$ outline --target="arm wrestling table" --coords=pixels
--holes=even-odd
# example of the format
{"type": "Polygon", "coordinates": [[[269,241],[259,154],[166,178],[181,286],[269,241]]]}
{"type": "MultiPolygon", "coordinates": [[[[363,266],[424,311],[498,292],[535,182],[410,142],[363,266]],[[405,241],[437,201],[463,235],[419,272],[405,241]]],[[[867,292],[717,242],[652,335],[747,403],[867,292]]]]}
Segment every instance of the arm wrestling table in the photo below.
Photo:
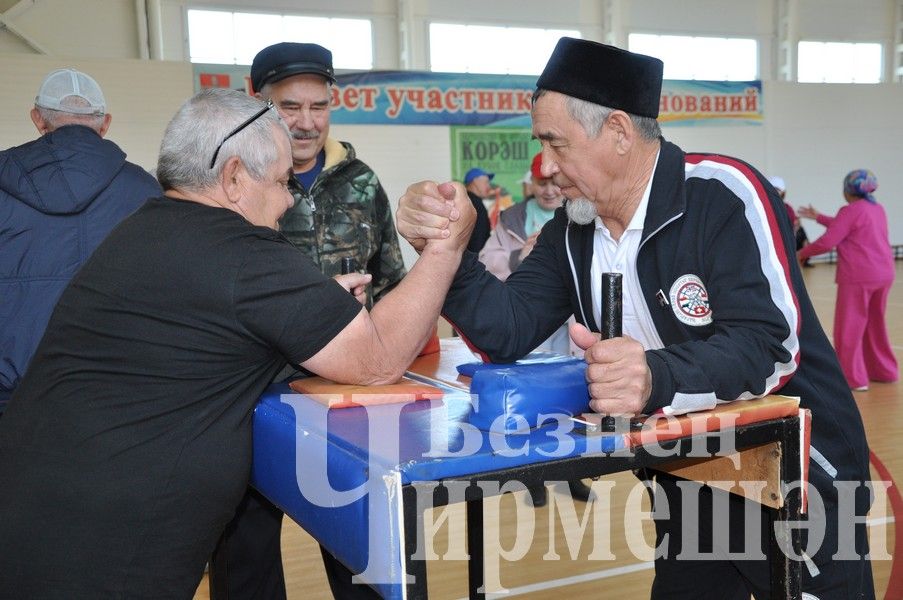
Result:
{"type": "Polygon", "coordinates": [[[802,513],[801,481],[805,472],[802,426],[805,419],[796,399],[778,397],[721,405],[712,410],[670,419],[668,427],[605,437],[569,433],[557,421],[523,434],[504,435],[475,429],[466,422],[472,408],[466,379],[458,376],[454,366],[474,359],[459,340],[442,340],[442,352],[417,359],[409,372],[443,382],[444,399],[333,409],[282,384],[269,387],[255,410],[252,484],[351,570],[387,599],[427,598],[427,566],[423,556],[424,510],[465,500],[469,559],[469,597],[484,598],[483,497],[496,494],[507,481],[518,481],[529,487],[548,481],[566,481],[649,467],[685,478],[706,481],[766,481],[764,492],[756,500],[769,508],[774,520],[770,545],[773,599],[800,598],[801,563],[787,555],[800,555],[800,530],[792,526],[802,513]],[[739,470],[726,454],[740,453],[739,470]]]}

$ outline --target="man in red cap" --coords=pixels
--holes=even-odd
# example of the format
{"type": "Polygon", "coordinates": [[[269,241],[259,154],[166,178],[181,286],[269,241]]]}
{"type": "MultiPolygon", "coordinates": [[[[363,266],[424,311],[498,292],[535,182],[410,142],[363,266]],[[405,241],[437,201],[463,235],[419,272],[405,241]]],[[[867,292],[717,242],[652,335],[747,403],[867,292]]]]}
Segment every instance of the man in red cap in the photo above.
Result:
{"type": "MultiPolygon", "coordinates": [[[[534,246],[542,228],[553,216],[556,209],[562,206],[564,197],[552,178],[543,176],[540,171],[541,153],[535,156],[531,164],[529,194],[525,200],[506,209],[500,213],[498,223],[480,253],[480,261],[486,265],[487,269],[501,280],[505,280],[518,265],[527,257],[534,246]]],[[[554,349],[567,353],[567,347],[554,349]]]]}

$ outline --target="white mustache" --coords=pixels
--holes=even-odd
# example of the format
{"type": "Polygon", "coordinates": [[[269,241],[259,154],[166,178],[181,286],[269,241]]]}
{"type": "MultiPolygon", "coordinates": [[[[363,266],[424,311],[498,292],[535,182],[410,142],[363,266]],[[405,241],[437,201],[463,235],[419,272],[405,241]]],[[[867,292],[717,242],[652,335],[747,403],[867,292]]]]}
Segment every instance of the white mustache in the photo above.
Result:
{"type": "Polygon", "coordinates": [[[319,133],[315,131],[299,131],[291,133],[293,139],[301,140],[312,139],[316,139],[319,135],[319,133]]]}

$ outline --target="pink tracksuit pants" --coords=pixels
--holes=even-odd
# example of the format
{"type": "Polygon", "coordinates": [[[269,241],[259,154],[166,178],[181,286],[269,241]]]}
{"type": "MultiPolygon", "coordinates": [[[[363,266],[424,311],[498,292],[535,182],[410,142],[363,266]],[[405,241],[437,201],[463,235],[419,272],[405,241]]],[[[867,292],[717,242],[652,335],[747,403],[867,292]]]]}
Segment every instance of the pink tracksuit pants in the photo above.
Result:
{"type": "Polygon", "coordinates": [[[893,382],[899,378],[898,365],[891,345],[885,320],[887,300],[893,282],[875,284],[851,283],[838,283],[833,336],[835,349],[848,384],[852,388],[868,386],[869,382],[893,382]]]}

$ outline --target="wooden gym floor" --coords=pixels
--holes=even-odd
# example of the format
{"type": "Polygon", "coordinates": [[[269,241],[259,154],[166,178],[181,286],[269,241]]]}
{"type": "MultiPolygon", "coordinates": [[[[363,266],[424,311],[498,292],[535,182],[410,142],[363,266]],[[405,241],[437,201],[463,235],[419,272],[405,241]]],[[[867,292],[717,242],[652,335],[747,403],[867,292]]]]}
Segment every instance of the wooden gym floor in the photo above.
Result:
{"type": "MultiPolygon", "coordinates": [[[[500,560],[499,581],[510,592],[504,596],[540,600],[569,596],[603,598],[647,598],[652,580],[651,556],[641,548],[654,545],[653,525],[642,517],[648,505],[634,475],[627,473],[604,478],[611,487],[610,498],[602,513],[585,519],[586,531],[581,535],[578,529],[583,504],[577,503],[577,515],[554,516],[551,525],[549,507],[536,509],[534,523],[520,494],[502,496],[497,523],[493,525],[487,508],[487,540],[498,539],[500,522],[502,552],[514,549],[524,557],[516,561],[500,560]],[[610,529],[594,527],[594,521],[602,517],[609,522],[610,529]],[[577,558],[572,560],[568,542],[574,546],[577,558]]],[[[855,393],[873,452],[896,482],[903,482],[903,451],[897,435],[903,430],[903,390],[899,384],[872,384],[869,391],[855,393]]],[[[466,562],[458,558],[464,555],[463,511],[460,505],[448,508],[446,524],[438,528],[432,547],[442,560],[429,563],[429,596],[438,600],[465,598],[467,593],[466,562]]],[[[287,518],[283,528],[283,558],[289,600],[331,599],[316,542],[287,518]]],[[[903,597],[903,581],[890,582],[895,540],[895,515],[881,485],[876,483],[877,498],[870,516],[870,531],[877,598],[897,599],[903,597]]],[[[823,327],[831,338],[835,294],[834,265],[820,264],[804,271],[805,281],[823,327]]],[[[897,261],[897,279],[887,307],[888,327],[898,358],[903,363],[903,262],[897,261]]],[[[195,595],[195,600],[209,599],[206,576],[195,595]]],[[[887,480],[872,467],[874,481],[887,480]]]]}

